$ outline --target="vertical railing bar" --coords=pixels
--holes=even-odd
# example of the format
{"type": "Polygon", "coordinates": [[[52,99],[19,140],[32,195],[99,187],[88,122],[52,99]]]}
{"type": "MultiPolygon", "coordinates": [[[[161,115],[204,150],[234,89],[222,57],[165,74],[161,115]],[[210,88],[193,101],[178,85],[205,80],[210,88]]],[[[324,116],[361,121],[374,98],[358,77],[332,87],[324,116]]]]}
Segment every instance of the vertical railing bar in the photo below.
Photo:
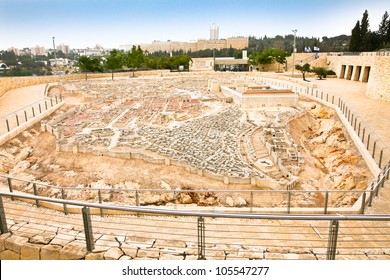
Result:
{"type": "Polygon", "coordinates": [[[254,212],[253,211],[253,191],[251,191],[250,194],[250,213],[254,212]]]}
{"type": "MultiPolygon", "coordinates": [[[[99,188],[98,193],[99,204],[102,204],[102,200],[101,191],[99,188]]],[[[103,217],[104,216],[103,212],[103,208],[100,208],[100,216],[103,217]]]]}
{"type": "MultiPolygon", "coordinates": [[[[67,204],[65,203],[63,204],[64,214],[67,215],[68,215],[67,204]]],[[[61,190],[61,195],[63,200],[64,199],[66,198],[65,195],[65,191],[63,187],[61,190]]]]}
{"type": "Polygon", "coordinates": [[[0,228],[1,234],[4,234],[9,232],[8,229],[6,218],[2,196],[0,196],[0,228]]]}
{"type": "Polygon", "coordinates": [[[201,216],[199,216],[197,226],[198,224],[198,260],[205,260],[205,227],[204,218],[201,216]]]}
{"type": "Polygon", "coordinates": [[[366,199],[366,192],[363,192],[362,197],[362,202],[360,214],[364,214],[365,213],[366,199]]]}
{"type": "MultiPolygon", "coordinates": [[[[33,184],[33,191],[35,196],[38,196],[38,193],[35,181],[33,184]]],[[[39,199],[36,199],[36,206],[39,207],[40,207],[40,204],[39,199]]]]}
{"type": "Polygon", "coordinates": [[[83,222],[84,228],[85,237],[86,241],[87,251],[90,252],[94,250],[93,233],[92,228],[92,224],[91,220],[90,211],[89,207],[85,207],[85,205],[82,209],[83,222]]]}
{"type": "Polygon", "coordinates": [[[328,204],[329,194],[327,190],[325,193],[325,201],[324,210],[324,214],[327,214],[328,204]]]}
{"type": "MultiPolygon", "coordinates": [[[[7,178],[8,186],[10,194],[11,193],[13,193],[13,189],[12,185],[11,178],[7,178]]],[[[14,199],[14,198],[12,195],[11,198],[12,202],[14,199]]]]}
{"type": "Polygon", "coordinates": [[[337,220],[332,220],[330,221],[329,232],[328,241],[327,256],[327,260],[335,260],[337,245],[338,230],[339,226],[339,221],[337,220]]]}

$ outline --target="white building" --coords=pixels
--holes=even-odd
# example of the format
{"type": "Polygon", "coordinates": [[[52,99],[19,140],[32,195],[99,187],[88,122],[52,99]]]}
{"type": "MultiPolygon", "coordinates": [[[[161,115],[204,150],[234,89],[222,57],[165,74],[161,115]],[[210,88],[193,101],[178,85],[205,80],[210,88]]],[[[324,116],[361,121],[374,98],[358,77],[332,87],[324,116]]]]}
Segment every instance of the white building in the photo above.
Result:
{"type": "Polygon", "coordinates": [[[219,27],[217,25],[213,24],[210,28],[210,40],[219,40],[219,27]]]}
{"type": "Polygon", "coordinates": [[[57,50],[60,51],[61,51],[66,55],[70,53],[70,50],[69,45],[61,44],[57,46],[57,50]]]}
{"type": "Polygon", "coordinates": [[[46,57],[47,53],[47,52],[45,48],[37,45],[37,46],[31,48],[31,54],[34,55],[45,55],[46,57]]]}

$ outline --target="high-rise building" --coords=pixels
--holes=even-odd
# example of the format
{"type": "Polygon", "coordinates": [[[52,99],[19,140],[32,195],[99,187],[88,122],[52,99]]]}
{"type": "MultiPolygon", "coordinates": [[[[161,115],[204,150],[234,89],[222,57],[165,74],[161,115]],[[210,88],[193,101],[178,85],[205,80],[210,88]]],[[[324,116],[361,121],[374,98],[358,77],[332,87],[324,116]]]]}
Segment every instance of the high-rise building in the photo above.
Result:
{"type": "Polygon", "coordinates": [[[69,45],[61,44],[57,46],[57,50],[60,51],[61,51],[66,55],[70,53],[70,50],[69,45]]]}
{"type": "Polygon", "coordinates": [[[213,24],[210,28],[210,40],[219,40],[219,27],[217,25],[213,24]]]}
{"type": "Polygon", "coordinates": [[[46,49],[43,47],[37,45],[36,47],[32,47],[31,50],[31,54],[34,55],[47,55],[46,49]]]}
{"type": "Polygon", "coordinates": [[[8,48],[7,51],[10,52],[14,52],[15,55],[18,56],[20,55],[20,50],[14,47],[10,47],[12,48],[8,48]]]}

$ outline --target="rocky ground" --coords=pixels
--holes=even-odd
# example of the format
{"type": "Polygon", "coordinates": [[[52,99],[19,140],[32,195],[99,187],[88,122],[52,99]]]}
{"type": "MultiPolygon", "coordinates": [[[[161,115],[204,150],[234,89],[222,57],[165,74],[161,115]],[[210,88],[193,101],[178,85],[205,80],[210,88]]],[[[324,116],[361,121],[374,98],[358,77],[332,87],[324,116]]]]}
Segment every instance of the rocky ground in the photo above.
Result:
{"type": "MultiPolygon", "coordinates": [[[[357,150],[334,110],[324,107],[318,103],[306,101],[301,101],[300,104],[308,113],[300,118],[290,122],[290,132],[296,142],[302,146],[301,152],[304,156],[305,160],[305,167],[299,176],[301,181],[297,188],[308,190],[363,190],[373,178],[367,166],[357,150]]],[[[341,206],[350,205],[358,199],[358,195],[351,196],[340,193],[331,195],[334,206],[341,206]]]]}

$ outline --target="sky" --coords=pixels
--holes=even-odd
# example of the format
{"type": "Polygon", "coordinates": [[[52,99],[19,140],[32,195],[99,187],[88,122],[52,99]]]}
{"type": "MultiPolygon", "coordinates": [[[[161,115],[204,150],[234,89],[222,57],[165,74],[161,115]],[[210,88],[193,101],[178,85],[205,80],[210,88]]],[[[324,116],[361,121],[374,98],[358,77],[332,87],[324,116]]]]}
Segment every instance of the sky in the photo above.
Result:
{"type": "Polygon", "coordinates": [[[169,40],[186,42],[203,38],[208,40],[210,27],[214,22],[219,28],[220,39],[235,36],[254,36],[258,37],[293,34],[292,29],[297,29],[297,36],[304,36],[321,38],[324,36],[331,37],[343,34],[351,35],[351,30],[367,8],[369,14],[370,30],[376,30],[385,11],[390,12],[390,0],[305,0],[191,0],[0,0],[0,51],[11,47],[22,48],[26,47],[43,46],[51,49],[54,36],[56,45],[63,43],[73,48],[94,47],[97,43],[106,48],[118,48],[122,45],[144,43],[150,43],[156,40],[165,41],[169,40]]]}

